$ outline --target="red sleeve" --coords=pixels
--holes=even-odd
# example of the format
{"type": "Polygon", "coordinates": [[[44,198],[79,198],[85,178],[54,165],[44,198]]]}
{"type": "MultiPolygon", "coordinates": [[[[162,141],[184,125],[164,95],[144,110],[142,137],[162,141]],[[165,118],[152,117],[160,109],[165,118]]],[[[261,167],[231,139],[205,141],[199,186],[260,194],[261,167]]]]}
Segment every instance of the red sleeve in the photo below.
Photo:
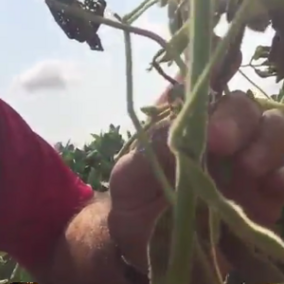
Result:
{"type": "Polygon", "coordinates": [[[26,265],[38,259],[27,259],[23,250],[31,249],[35,252],[31,258],[43,257],[43,251],[39,247],[42,245],[49,246],[48,242],[55,237],[61,232],[62,228],[87,200],[93,196],[93,192],[91,188],[80,180],[63,162],[55,150],[32,130],[16,111],[0,99],[0,204],[0,226],[6,234],[0,234],[0,250],[12,251],[16,258],[21,259],[26,265]],[[14,246],[17,240],[20,243],[25,243],[22,248],[14,246]],[[37,232],[37,237],[30,237],[37,232]]]}

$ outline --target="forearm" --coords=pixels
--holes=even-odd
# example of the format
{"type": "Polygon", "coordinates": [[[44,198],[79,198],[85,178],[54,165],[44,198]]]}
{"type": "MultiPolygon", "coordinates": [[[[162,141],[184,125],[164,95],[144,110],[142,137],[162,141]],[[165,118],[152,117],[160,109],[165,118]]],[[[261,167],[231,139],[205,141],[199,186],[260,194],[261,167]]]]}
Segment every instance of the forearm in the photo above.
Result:
{"type": "Polygon", "coordinates": [[[55,253],[52,268],[45,272],[52,277],[52,284],[75,284],[79,283],[90,284],[99,284],[103,283],[112,284],[129,284],[123,274],[123,266],[117,248],[110,238],[106,221],[110,208],[110,203],[108,194],[98,194],[95,200],[93,200],[77,215],[72,219],[58,243],[55,253]]]}

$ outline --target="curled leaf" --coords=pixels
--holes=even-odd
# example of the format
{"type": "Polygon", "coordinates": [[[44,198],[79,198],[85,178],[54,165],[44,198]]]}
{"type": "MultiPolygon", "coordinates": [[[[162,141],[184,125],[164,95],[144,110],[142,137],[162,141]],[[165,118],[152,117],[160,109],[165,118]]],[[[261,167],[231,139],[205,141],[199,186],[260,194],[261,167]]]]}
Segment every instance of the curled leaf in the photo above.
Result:
{"type": "Polygon", "coordinates": [[[270,47],[268,46],[259,46],[256,48],[251,60],[256,60],[254,61],[264,58],[268,58],[270,51],[270,47]]]}
{"type": "Polygon", "coordinates": [[[166,104],[163,105],[157,106],[149,106],[143,107],[140,109],[142,113],[143,112],[146,115],[150,117],[156,117],[162,113],[164,111],[170,107],[166,104]]]}
{"type": "MultiPolygon", "coordinates": [[[[173,48],[171,49],[175,49],[178,54],[182,54],[186,48],[188,44],[189,40],[188,35],[188,28],[189,22],[186,22],[173,36],[167,44],[173,48]]],[[[172,61],[173,59],[170,53],[165,51],[166,50],[160,50],[154,57],[153,61],[156,61],[158,64],[172,61]]]]}

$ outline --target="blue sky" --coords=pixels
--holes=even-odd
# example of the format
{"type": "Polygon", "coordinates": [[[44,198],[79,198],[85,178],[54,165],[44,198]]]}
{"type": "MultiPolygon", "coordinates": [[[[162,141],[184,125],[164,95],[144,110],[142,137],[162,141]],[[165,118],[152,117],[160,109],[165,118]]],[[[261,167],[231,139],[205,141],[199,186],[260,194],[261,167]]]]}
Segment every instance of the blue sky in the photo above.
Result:
{"type": "MultiPolygon", "coordinates": [[[[0,61],[0,96],[17,110],[31,126],[36,131],[49,142],[64,141],[70,139],[77,143],[82,143],[89,139],[89,134],[97,132],[107,128],[110,123],[121,125],[124,130],[131,129],[132,125],[126,114],[125,92],[124,49],[122,32],[106,27],[102,27],[99,33],[105,49],[103,53],[93,52],[85,45],[69,40],[57,26],[42,0],[2,0],[0,7],[1,20],[0,33],[1,48],[0,61]],[[53,78],[58,73],[63,81],[64,88],[60,85],[55,88],[45,88],[31,92],[29,88],[36,80],[46,80],[46,73],[53,78]]],[[[159,48],[156,44],[146,39],[133,36],[134,54],[134,64],[135,104],[137,109],[141,106],[149,104],[162,92],[166,85],[162,78],[153,72],[146,71],[153,55],[159,48]]],[[[134,24],[149,29],[167,38],[169,34],[166,25],[165,11],[156,6],[134,24]]],[[[243,45],[244,57],[243,64],[248,61],[257,44],[269,44],[272,34],[269,30],[265,36],[254,33],[248,32],[243,45]]],[[[108,9],[122,15],[130,11],[141,1],[129,0],[120,1],[108,0],[108,9]]],[[[251,71],[246,70],[248,75],[270,93],[276,89],[271,79],[261,83],[251,71]]],[[[231,83],[231,88],[247,89],[251,87],[242,77],[236,76],[231,83]]],[[[223,34],[227,28],[224,22],[217,28],[218,34],[223,34]]],[[[175,68],[166,70],[172,74],[175,68]]]]}

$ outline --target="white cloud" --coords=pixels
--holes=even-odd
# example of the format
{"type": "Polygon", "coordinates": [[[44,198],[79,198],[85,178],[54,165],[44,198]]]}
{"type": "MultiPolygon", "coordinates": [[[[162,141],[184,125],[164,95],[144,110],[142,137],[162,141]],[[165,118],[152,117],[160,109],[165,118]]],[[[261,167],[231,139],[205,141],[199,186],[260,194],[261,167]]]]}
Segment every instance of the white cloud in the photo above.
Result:
{"type": "Polygon", "coordinates": [[[62,90],[68,87],[72,84],[78,82],[80,78],[79,73],[79,69],[78,65],[73,62],[57,60],[46,60],[37,63],[33,66],[18,76],[15,80],[16,85],[17,85],[29,92],[36,92],[50,90],[62,90]]]}

